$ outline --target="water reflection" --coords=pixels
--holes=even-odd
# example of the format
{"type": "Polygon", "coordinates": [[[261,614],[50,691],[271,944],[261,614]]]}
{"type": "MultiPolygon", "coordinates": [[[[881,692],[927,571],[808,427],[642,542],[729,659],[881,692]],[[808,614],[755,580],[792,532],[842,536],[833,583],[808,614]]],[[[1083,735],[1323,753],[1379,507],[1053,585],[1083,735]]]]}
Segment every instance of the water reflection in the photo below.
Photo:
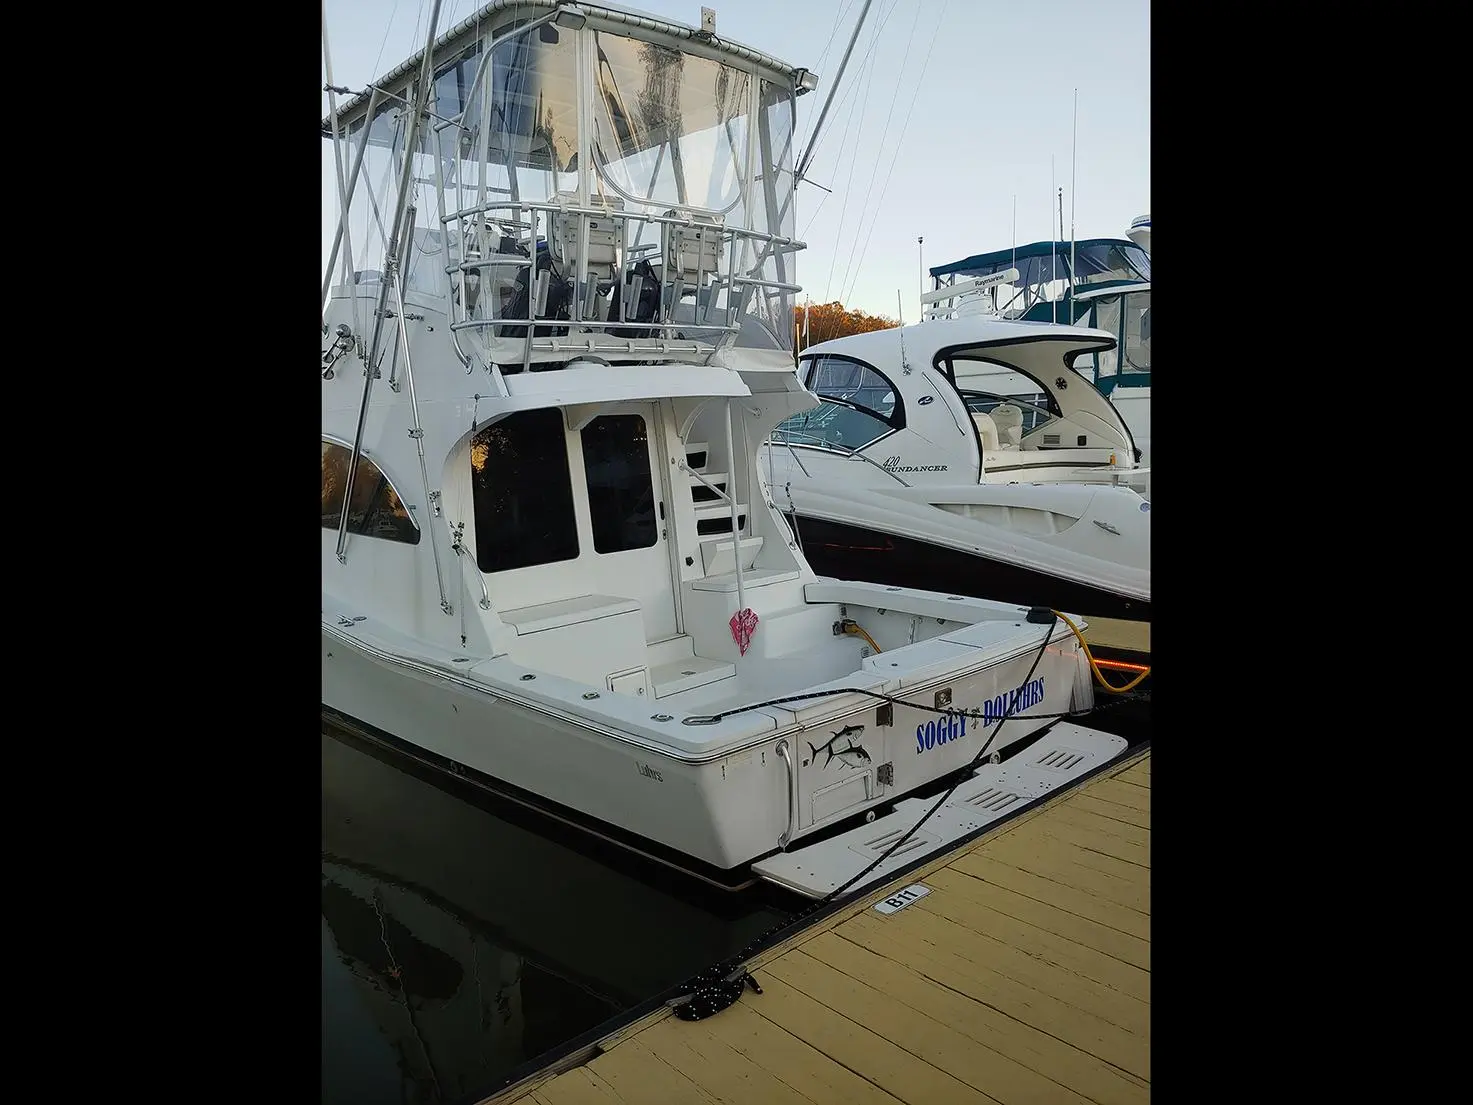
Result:
{"type": "Polygon", "coordinates": [[[784,904],[704,890],[676,877],[595,855],[583,837],[550,837],[548,828],[466,786],[378,753],[325,721],[322,735],[323,1100],[326,1105],[453,1102],[485,1090],[520,1063],[544,1053],[735,951],[785,917],[784,904]]]}

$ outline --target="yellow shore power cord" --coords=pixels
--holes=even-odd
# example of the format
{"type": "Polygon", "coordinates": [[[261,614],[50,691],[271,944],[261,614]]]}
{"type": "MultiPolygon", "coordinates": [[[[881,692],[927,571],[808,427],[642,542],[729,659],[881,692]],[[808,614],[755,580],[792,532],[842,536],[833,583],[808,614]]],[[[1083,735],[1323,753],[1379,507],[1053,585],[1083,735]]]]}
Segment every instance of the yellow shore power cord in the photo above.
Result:
{"type": "MultiPolygon", "coordinates": [[[[1065,613],[1053,611],[1070,629],[1078,640],[1096,681],[1108,693],[1123,694],[1133,689],[1149,676],[1151,668],[1147,667],[1123,687],[1115,687],[1108,682],[1096,662],[1082,633],[1072,620],[1065,613]]],[[[871,636],[853,620],[845,619],[842,623],[843,633],[862,637],[877,655],[882,651],[871,636]]]]}
{"type": "Polygon", "coordinates": [[[1096,680],[1103,689],[1110,693],[1123,694],[1133,689],[1150,675],[1149,665],[1124,687],[1115,687],[1108,682],[1099,668],[1081,632],[1075,624],[1066,614],[1056,610],[1054,612],[1071,630],[1077,639],[1088,661],[1096,680]]]}

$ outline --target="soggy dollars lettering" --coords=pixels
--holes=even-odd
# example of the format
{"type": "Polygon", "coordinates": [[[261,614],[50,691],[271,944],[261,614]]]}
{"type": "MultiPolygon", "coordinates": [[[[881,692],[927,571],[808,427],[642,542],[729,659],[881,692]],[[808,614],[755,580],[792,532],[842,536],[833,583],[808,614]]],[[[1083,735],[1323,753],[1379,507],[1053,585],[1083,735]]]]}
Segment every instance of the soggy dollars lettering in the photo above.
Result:
{"type": "MultiPolygon", "coordinates": [[[[1030,682],[1023,687],[985,702],[981,709],[981,726],[985,729],[999,723],[1003,718],[1015,716],[1025,710],[1042,702],[1045,691],[1045,680],[1040,678],[1030,682]]],[[[916,753],[920,754],[937,746],[960,739],[967,734],[968,714],[952,714],[917,725],[916,734],[917,744],[916,753]]],[[[970,713],[975,720],[975,710],[970,713]]]]}

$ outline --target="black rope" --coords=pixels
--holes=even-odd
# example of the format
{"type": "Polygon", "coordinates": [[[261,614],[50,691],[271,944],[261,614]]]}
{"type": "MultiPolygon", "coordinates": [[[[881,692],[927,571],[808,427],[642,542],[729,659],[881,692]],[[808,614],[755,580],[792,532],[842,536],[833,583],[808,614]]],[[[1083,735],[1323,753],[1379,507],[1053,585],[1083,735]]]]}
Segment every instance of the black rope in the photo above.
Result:
{"type": "MultiPolygon", "coordinates": [[[[867,867],[796,915],[763,932],[735,955],[701,972],[682,985],[671,1002],[675,1017],[689,1021],[704,1019],[730,1006],[739,998],[745,985],[749,983],[758,994],[762,992],[756,980],[743,965],[770,936],[818,912],[884,862],[926,822],[954,792],[986,754],[1008,720],[1015,716],[1011,711],[1022,695],[1010,693],[1005,710],[996,727],[971,762],[959,771],[957,779],[916,824],[867,867]]],[[[1046,650],[1058,621],[1057,614],[1050,611],[1051,618],[1041,644],[1027,673],[1019,685],[1019,691],[1027,685],[1046,650]]],[[[936,708],[908,702],[875,692],[856,690],[852,693],[869,694],[885,700],[954,716],[974,716],[972,712],[936,708]]],[[[767,704],[811,697],[815,695],[796,695],[767,704]]],[[[1016,715],[1026,717],[1068,716],[1061,715],[1016,715]]],[[[844,692],[828,691],[825,696],[844,692]]]]}

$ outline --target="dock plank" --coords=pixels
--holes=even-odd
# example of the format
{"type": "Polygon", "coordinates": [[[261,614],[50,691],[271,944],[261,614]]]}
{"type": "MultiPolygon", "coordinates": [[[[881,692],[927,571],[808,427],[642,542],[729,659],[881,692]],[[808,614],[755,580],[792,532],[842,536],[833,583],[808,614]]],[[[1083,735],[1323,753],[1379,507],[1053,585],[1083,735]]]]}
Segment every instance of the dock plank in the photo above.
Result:
{"type": "MultiPolygon", "coordinates": [[[[1020,842],[1024,839],[1039,840],[1051,838],[1083,853],[1093,853],[1106,856],[1140,867],[1150,867],[1149,843],[1137,843],[1126,840],[1118,835],[1091,827],[1083,827],[1062,817],[1051,819],[1046,829],[1036,829],[1026,837],[1014,838],[1020,842]]],[[[1000,842],[997,851],[1007,851],[1010,842],[1000,842]]],[[[1091,857],[1084,855],[1077,862],[1091,857]]],[[[1136,877],[1132,874],[1124,877],[1136,877]]]]}
{"type": "Polygon", "coordinates": [[[1150,843],[1150,833],[1149,826],[1132,825],[1121,819],[1109,817],[1070,802],[1070,804],[1058,810],[1053,822],[1075,826],[1084,831],[1122,840],[1148,850],[1150,843]]]}
{"type": "Polygon", "coordinates": [[[906,1006],[957,1029],[978,1042],[1101,1105],[1135,1105],[1146,1100],[1146,1082],[1023,1021],[1015,1019],[989,1005],[920,974],[905,965],[861,945],[833,931],[814,939],[812,953],[834,968],[866,982],[906,1006]]]}
{"type": "Polygon", "coordinates": [[[652,1027],[640,1036],[641,1043],[716,1100],[731,1105],[760,1101],[781,1105],[813,1105],[809,1099],[767,1071],[765,1067],[713,1035],[704,1022],[687,1022],[672,1017],[652,1027]]]}
{"type": "Polygon", "coordinates": [[[1150,828],[1150,813],[1099,798],[1092,793],[1080,793],[1072,801],[1079,809],[1092,811],[1102,816],[1145,828],[1150,828]]]}
{"type": "Polygon", "coordinates": [[[896,1002],[893,997],[815,957],[824,951],[803,949],[773,965],[769,971],[835,1011],[862,1022],[866,1027],[930,1064],[1005,1105],[1052,1102],[1062,1105],[1085,1105],[1087,1100],[1077,1093],[979,1042],[956,1024],[932,1017],[923,1011],[896,1002]]]}
{"type": "Polygon", "coordinates": [[[542,1105],[624,1105],[624,1099],[615,1093],[603,1080],[596,1077],[588,1067],[577,1067],[539,1087],[531,1096],[542,1105]]]}
{"type": "Polygon", "coordinates": [[[975,900],[996,911],[1037,929],[1060,936],[1150,972],[1150,941],[1123,932],[996,884],[986,882],[951,866],[928,877],[928,884],[975,900]]]}
{"type": "Polygon", "coordinates": [[[497,1105],[521,1099],[533,1105],[661,1105],[668,1102],[738,1105],[1148,1105],[1150,1098],[1150,760],[1148,749],[910,873],[904,882],[922,881],[931,892],[888,916],[873,910],[875,902],[905,883],[898,880],[759,954],[750,965],[764,993],[744,992],[736,1004],[705,1020],[687,1023],[660,1011],[618,1029],[591,1061],[539,1082],[536,1075],[490,1099],[497,1105]]]}
{"type": "Polygon", "coordinates": [[[919,939],[942,951],[950,951],[971,963],[978,971],[1002,976],[1023,987],[1058,999],[1128,1031],[1138,1033],[1148,1031],[1149,1009],[1138,999],[1123,1000],[1126,996],[1118,991],[975,931],[927,907],[924,901],[911,911],[904,930],[905,939],[919,939]]]}
{"type": "MultiPolygon", "coordinates": [[[[962,892],[928,895],[918,905],[1019,953],[1128,995],[1140,1001],[1149,1002],[1150,973],[1085,945],[1021,922],[962,892]]],[[[955,888],[955,882],[966,877],[943,872],[930,881],[934,888],[955,888]]]]}
{"type": "Polygon", "coordinates": [[[642,1102],[666,1101],[675,1102],[699,1102],[705,1105],[717,1105],[716,1099],[645,1046],[638,1035],[627,1039],[589,1064],[590,1071],[604,1081],[625,1102],[635,1105],[642,1102]]]}
{"type": "Polygon", "coordinates": [[[1126,841],[1122,838],[1105,832],[1052,818],[1048,824],[1023,831],[999,841],[981,854],[994,855],[1014,854],[1026,847],[1062,847],[1074,862],[1094,867],[1098,870],[1133,883],[1140,883],[1145,875],[1139,868],[1149,868],[1149,839],[1140,843],[1126,841]]]}
{"type": "Polygon", "coordinates": [[[898,940],[894,928],[884,924],[884,917],[860,915],[839,928],[840,934],[879,954],[883,954],[930,979],[984,1003],[1012,1017],[1070,1043],[1076,1047],[1142,1077],[1149,1075],[1142,1060],[1144,1038],[1056,996],[1015,980],[991,968],[974,963],[955,950],[921,940],[898,940]]]}
{"type": "MultiPolygon", "coordinates": [[[[1101,888],[1121,895],[1118,900],[1123,903],[1145,902],[1150,899],[1146,889],[1146,873],[1150,868],[1149,864],[1114,856],[1083,843],[1084,831],[1063,825],[1050,825],[1049,829],[1000,843],[983,854],[1001,862],[1024,866],[1027,859],[1030,871],[1055,872],[1073,878],[1075,865],[1092,872],[1080,888],[1101,888]],[[1095,876],[1102,875],[1104,882],[1095,876]]],[[[1069,878],[1058,878],[1064,884],[1069,878]]]]}
{"type": "Polygon", "coordinates": [[[1142,939],[1150,939],[1149,915],[1141,909],[1120,903],[1091,889],[1083,889],[1078,884],[1077,871],[1071,872],[1067,883],[1012,863],[999,861],[985,854],[973,853],[959,858],[952,866],[956,869],[988,882],[999,885],[1142,939]]]}
{"type": "Polygon", "coordinates": [[[746,1002],[739,1002],[718,1016],[699,1023],[706,1026],[711,1034],[765,1067],[773,1075],[817,1105],[897,1105],[898,1099],[846,1067],[829,1059],[825,1054],[754,1011],[746,1002]]]}
{"type": "Polygon", "coordinates": [[[992,986],[1000,1002],[1015,1002],[1020,1009],[1042,1008],[1050,1011],[1064,1006],[1087,1014],[1102,1025],[1108,1024],[1128,1033],[1148,1032],[1149,1012],[1146,1004],[1117,991],[992,940],[933,912],[912,908],[905,927],[891,926],[890,940],[900,939],[930,958],[948,963],[974,981],[992,986]]]}
{"type": "Polygon", "coordinates": [[[767,965],[764,993],[749,1003],[751,1009],[909,1105],[947,1105],[996,1103],[994,1099],[949,1075],[841,1013],[834,1011],[771,974],[774,964],[767,965]]]}
{"type": "Polygon", "coordinates": [[[1092,784],[1087,792],[1096,799],[1144,812],[1150,814],[1150,792],[1148,788],[1120,780],[1117,775],[1092,784]]]}

